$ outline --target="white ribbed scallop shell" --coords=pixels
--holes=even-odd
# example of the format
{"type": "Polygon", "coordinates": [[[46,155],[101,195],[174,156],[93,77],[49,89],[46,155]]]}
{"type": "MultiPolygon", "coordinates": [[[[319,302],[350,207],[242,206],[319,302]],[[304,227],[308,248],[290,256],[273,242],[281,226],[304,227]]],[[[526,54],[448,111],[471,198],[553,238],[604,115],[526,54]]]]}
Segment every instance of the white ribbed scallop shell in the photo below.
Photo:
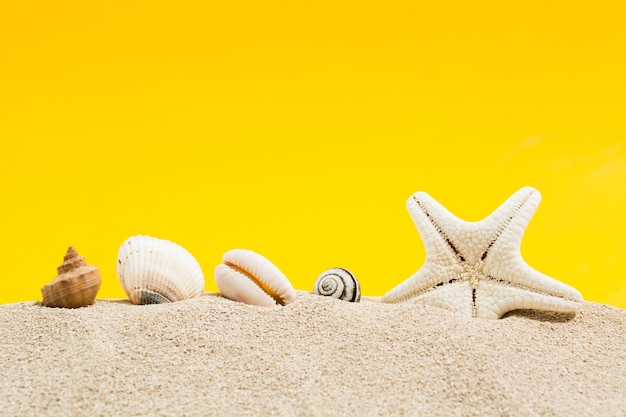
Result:
{"type": "Polygon", "coordinates": [[[178,301],[195,297],[201,294],[204,288],[204,276],[198,263],[192,255],[185,249],[173,242],[148,236],[137,235],[127,239],[120,248],[118,254],[117,272],[118,278],[128,298],[135,304],[155,304],[178,301]]]}
{"type": "Polygon", "coordinates": [[[266,258],[252,251],[243,249],[233,249],[223,255],[223,263],[216,266],[215,273],[215,280],[221,294],[228,299],[254,305],[268,307],[274,307],[288,304],[296,298],[296,294],[292,285],[282,272],[266,258]]]}
{"type": "Polygon", "coordinates": [[[360,284],[351,272],[343,268],[332,268],[319,275],[314,285],[314,293],[318,295],[327,296],[350,302],[359,302],[361,294],[360,291],[360,284]]]}

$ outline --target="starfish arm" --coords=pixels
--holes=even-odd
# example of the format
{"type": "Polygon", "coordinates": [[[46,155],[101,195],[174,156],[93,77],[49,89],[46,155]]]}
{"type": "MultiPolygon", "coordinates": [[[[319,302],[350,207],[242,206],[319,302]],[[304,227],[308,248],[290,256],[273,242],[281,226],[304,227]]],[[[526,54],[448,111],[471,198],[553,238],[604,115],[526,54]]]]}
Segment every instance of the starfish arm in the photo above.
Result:
{"type": "Polygon", "coordinates": [[[541,199],[541,193],[533,187],[527,186],[518,190],[490,214],[485,220],[492,219],[496,220],[496,223],[500,223],[508,217],[515,217],[520,216],[523,220],[524,218],[526,225],[532,217],[537,209],[541,199]]]}
{"type": "Polygon", "coordinates": [[[467,281],[458,281],[451,284],[445,285],[431,289],[406,300],[407,303],[426,305],[442,308],[466,317],[471,318],[473,314],[472,289],[467,281]]]}
{"type": "MultiPolygon", "coordinates": [[[[447,275],[445,268],[438,264],[427,261],[416,273],[402,282],[387,293],[382,297],[381,301],[387,303],[397,303],[407,301],[411,299],[435,288],[441,283],[443,277],[447,275]]],[[[448,278],[446,282],[450,279],[448,278]]]]}
{"type": "Polygon", "coordinates": [[[431,289],[442,283],[447,282],[462,273],[463,269],[458,260],[459,255],[458,251],[445,236],[439,225],[440,215],[443,211],[450,216],[454,217],[425,193],[419,192],[409,198],[407,202],[407,208],[423,240],[426,252],[426,260],[424,264],[415,274],[404,281],[384,296],[382,301],[392,303],[402,302],[410,299],[431,289]]]}
{"type": "Polygon", "coordinates": [[[517,252],[509,251],[508,253],[498,252],[498,262],[490,262],[485,264],[484,271],[491,279],[516,288],[522,289],[534,294],[541,294],[566,301],[571,302],[573,306],[578,306],[574,309],[580,309],[580,304],[583,300],[582,296],[578,290],[562,282],[543,274],[529,266],[517,252]]]}
{"type": "Polygon", "coordinates": [[[479,286],[478,296],[476,298],[476,317],[492,319],[500,319],[506,312],[518,309],[531,309],[561,312],[574,312],[580,309],[581,304],[578,302],[516,287],[493,281],[482,281],[479,286]]]}
{"type": "Polygon", "coordinates": [[[520,253],[521,241],[525,230],[536,210],[541,198],[540,193],[532,187],[525,187],[518,191],[493,213],[489,218],[496,222],[497,232],[482,256],[484,264],[483,270],[487,275],[513,286],[535,292],[576,302],[582,301],[582,296],[577,290],[530,267],[523,259],[520,253]]]}
{"type": "Polygon", "coordinates": [[[417,192],[407,200],[407,208],[424,242],[425,246],[427,259],[432,256],[441,256],[443,251],[449,255],[448,264],[457,263],[459,258],[463,261],[463,256],[447,234],[446,230],[454,231],[460,229],[465,222],[459,219],[442,206],[425,192],[417,192]]]}
{"type": "Polygon", "coordinates": [[[512,248],[517,247],[518,252],[521,244],[522,237],[528,224],[534,215],[537,209],[541,199],[540,193],[535,189],[531,187],[524,187],[518,191],[509,198],[490,215],[481,222],[481,230],[491,230],[493,235],[483,237],[488,240],[488,244],[481,256],[481,261],[486,261],[489,257],[496,258],[499,256],[489,256],[494,252],[502,245],[512,248]]]}

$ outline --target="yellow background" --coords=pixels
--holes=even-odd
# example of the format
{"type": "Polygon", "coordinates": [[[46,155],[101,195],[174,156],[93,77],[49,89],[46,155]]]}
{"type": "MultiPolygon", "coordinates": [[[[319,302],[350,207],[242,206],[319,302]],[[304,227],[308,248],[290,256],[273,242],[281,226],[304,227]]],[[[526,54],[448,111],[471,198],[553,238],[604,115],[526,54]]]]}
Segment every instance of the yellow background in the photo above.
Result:
{"type": "Polygon", "coordinates": [[[416,271],[424,260],[424,248],[404,205],[413,192],[423,189],[464,220],[481,220],[521,186],[530,185],[540,190],[544,198],[522,241],[522,254],[531,266],[579,289],[588,300],[626,307],[626,29],[624,1],[331,1],[20,1],[0,4],[0,100],[1,256],[0,303],[41,299],[40,286],[53,279],[67,247],[72,245],[92,264],[102,267],[103,283],[98,297],[124,297],[114,270],[118,247],[129,236],[140,233],[173,240],[189,250],[204,268],[207,291],[216,291],[212,270],[226,250],[241,246],[262,253],[283,270],[297,289],[310,290],[319,272],[338,265],[352,270],[361,282],[364,295],[381,295],[416,271]]]}

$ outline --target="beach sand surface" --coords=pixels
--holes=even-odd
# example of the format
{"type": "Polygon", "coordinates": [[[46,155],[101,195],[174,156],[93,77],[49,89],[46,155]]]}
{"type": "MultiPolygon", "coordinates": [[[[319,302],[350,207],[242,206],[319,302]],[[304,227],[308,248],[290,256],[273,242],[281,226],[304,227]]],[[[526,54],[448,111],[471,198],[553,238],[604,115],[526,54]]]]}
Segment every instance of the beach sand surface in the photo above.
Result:
{"type": "Polygon", "coordinates": [[[0,305],[0,416],[440,416],[626,416],[626,310],[586,301],[578,314],[521,311],[510,312],[500,320],[468,319],[434,307],[378,303],[376,298],[365,298],[359,303],[350,303],[298,291],[296,300],[284,308],[268,309],[231,301],[211,292],[194,299],[168,304],[136,306],[125,300],[98,299],[93,306],[76,309],[47,308],[36,302],[0,305]]]}

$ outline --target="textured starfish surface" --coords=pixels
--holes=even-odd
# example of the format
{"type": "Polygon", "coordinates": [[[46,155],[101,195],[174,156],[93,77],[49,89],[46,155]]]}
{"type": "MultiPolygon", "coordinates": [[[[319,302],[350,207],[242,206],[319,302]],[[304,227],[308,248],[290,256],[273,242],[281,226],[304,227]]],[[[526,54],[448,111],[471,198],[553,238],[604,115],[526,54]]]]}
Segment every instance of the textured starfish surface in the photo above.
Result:
{"type": "Polygon", "coordinates": [[[456,217],[424,192],[417,192],[408,199],[407,208],[425,244],[426,259],[422,267],[413,275],[386,294],[381,301],[390,303],[409,302],[437,306],[470,317],[497,319],[507,312],[516,309],[534,309],[564,312],[575,312],[581,307],[582,296],[576,289],[534,270],[521,258],[520,247],[523,234],[541,199],[540,193],[532,187],[525,187],[515,193],[485,219],[477,222],[466,222],[456,217]]]}

